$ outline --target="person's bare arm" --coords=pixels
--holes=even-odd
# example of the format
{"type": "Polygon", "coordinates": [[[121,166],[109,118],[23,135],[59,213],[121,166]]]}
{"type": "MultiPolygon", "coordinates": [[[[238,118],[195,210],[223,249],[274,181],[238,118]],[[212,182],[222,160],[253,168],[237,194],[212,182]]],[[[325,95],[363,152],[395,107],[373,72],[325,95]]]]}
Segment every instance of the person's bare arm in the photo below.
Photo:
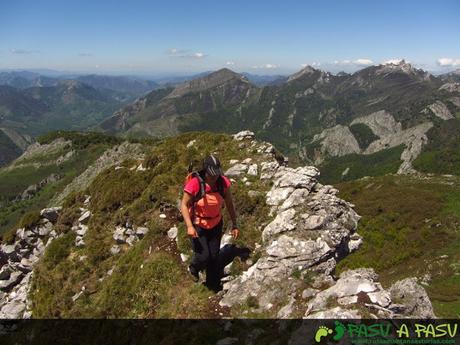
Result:
{"type": "Polygon", "coordinates": [[[227,190],[224,197],[225,204],[230,217],[232,222],[232,234],[235,239],[238,237],[239,233],[235,208],[234,206],[233,199],[230,189],[227,189],[227,190]]]}
{"type": "Polygon", "coordinates": [[[194,228],[188,208],[192,201],[192,197],[189,193],[185,192],[184,191],[183,197],[181,203],[181,212],[187,227],[187,234],[193,237],[198,237],[198,234],[196,233],[196,229],[194,228]]]}

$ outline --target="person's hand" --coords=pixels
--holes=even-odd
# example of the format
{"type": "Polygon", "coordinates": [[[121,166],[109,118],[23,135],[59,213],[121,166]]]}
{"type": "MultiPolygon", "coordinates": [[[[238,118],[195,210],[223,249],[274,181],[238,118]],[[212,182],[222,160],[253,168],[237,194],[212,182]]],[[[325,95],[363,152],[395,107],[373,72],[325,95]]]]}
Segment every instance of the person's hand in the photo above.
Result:
{"type": "Polygon", "coordinates": [[[235,227],[235,229],[234,227],[231,231],[231,234],[233,238],[233,239],[237,239],[239,235],[239,229],[235,227]]]}
{"type": "Polygon", "coordinates": [[[187,228],[187,234],[192,237],[195,238],[199,237],[194,226],[190,226],[188,227],[187,228]]]}

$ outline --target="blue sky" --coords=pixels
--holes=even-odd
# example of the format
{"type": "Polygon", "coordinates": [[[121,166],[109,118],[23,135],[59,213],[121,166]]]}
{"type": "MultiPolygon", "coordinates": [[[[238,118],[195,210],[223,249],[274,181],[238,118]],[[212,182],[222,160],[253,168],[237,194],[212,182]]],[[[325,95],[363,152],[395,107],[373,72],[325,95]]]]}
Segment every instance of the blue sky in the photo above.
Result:
{"type": "Polygon", "coordinates": [[[404,58],[419,67],[433,71],[444,71],[460,68],[460,0],[446,1],[331,1],[186,1],[125,1],[118,4],[114,1],[14,1],[0,3],[0,69],[17,68],[45,68],[67,71],[122,74],[144,74],[193,73],[227,67],[239,72],[244,71],[257,74],[285,74],[300,70],[305,63],[333,71],[345,70],[349,71],[390,60],[404,58]]]}

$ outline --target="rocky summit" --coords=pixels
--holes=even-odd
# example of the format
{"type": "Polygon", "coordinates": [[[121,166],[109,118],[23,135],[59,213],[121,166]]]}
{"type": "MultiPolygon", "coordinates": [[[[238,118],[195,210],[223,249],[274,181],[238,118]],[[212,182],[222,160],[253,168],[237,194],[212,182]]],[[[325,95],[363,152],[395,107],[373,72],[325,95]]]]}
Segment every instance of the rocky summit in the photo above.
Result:
{"type": "Polygon", "coordinates": [[[263,229],[261,255],[258,261],[239,276],[226,282],[224,286],[225,291],[220,304],[227,307],[243,303],[251,297],[260,310],[269,310],[282,301],[287,302],[275,315],[280,318],[304,317],[311,318],[348,318],[373,317],[390,318],[407,316],[424,318],[434,316],[430,301],[422,287],[413,280],[398,281],[387,292],[378,282],[378,277],[372,269],[357,269],[344,272],[337,279],[334,274],[336,263],[350,253],[358,249],[363,240],[356,231],[360,217],[353,209],[353,205],[337,197],[338,190],[329,185],[323,185],[317,181],[320,172],[313,166],[300,167],[295,169],[278,165],[276,161],[265,162],[263,172],[268,173],[274,185],[266,195],[267,204],[271,205],[271,213],[276,215],[275,219],[263,229]],[[311,280],[312,288],[299,291],[302,279],[311,280]],[[404,305],[399,301],[404,296],[404,305]],[[407,295],[402,291],[411,291],[407,295]]]}
{"type": "MultiPolygon", "coordinates": [[[[347,256],[359,250],[364,240],[357,232],[360,219],[353,204],[338,197],[336,187],[318,182],[320,171],[314,166],[290,167],[287,160],[269,143],[256,140],[252,131],[242,131],[230,137],[222,137],[225,146],[214,146],[234,186],[235,199],[244,229],[243,240],[237,244],[249,246],[252,254],[244,263],[236,260],[226,265],[223,290],[213,297],[215,302],[210,313],[205,305],[209,302],[206,291],[197,293],[186,273],[186,267],[192,254],[177,207],[161,191],[160,181],[171,177],[163,172],[183,158],[171,160],[172,152],[159,151],[159,147],[176,152],[198,152],[208,138],[191,134],[177,140],[174,146],[169,141],[144,155],[138,155],[142,147],[137,147],[138,160],[106,165],[96,171],[92,166],[84,173],[85,183],[74,183],[70,194],[58,203],[42,210],[33,218],[22,221],[21,226],[13,231],[0,247],[0,318],[69,317],[78,315],[89,317],[129,316],[134,317],[184,317],[177,310],[192,310],[200,317],[245,317],[265,315],[275,318],[435,318],[429,297],[416,278],[407,277],[384,289],[373,268],[359,268],[336,274],[336,265],[347,256]],[[137,195],[129,181],[144,185],[137,195]],[[124,188],[121,195],[105,190],[111,187],[124,188]],[[134,306],[129,300],[134,294],[138,300],[134,306]],[[140,216],[134,211],[140,207],[140,216]],[[170,299],[175,299],[173,308],[170,299]]],[[[231,236],[225,234],[220,248],[233,244],[231,236]]]]}

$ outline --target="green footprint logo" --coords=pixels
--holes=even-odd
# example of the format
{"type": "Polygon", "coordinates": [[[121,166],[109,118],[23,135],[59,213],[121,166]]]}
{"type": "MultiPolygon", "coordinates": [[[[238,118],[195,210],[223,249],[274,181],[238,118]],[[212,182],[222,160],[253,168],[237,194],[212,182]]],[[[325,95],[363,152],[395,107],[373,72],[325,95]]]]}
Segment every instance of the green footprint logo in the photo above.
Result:
{"type": "Polygon", "coordinates": [[[335,321],[335,333],[336,333],[333,338],[336,341],[340,340],[343,336],[345,332],[346,328],[345,327],[341,322],[337,321],[335,321]]]}
{"type": "Polygon", "coordinates": [[[320,326],[316,333],[315,338],[315,340],[318,344],[321,340],[321,339],[329,334],[332,334],[333,330],[325,326],[320,326]]]}

